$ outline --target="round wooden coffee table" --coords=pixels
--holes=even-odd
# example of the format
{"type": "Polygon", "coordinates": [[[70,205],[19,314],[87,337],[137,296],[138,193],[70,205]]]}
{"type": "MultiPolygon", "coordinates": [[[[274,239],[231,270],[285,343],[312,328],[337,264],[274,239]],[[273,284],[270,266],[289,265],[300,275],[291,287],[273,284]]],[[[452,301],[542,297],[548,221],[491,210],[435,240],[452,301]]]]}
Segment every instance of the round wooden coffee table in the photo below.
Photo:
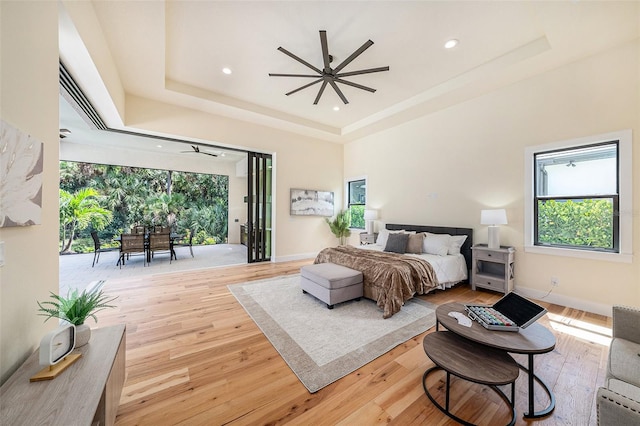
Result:
{"type": "Polygon", "coordinates": [[[427,369],[423,376],[423,386],[425,393],[434,405],[451,418],[465,425],[473,425],[451,413],[449,408],[450,374],[475,383],[489,386],[508,404],[511,410],[511,421],[507,424],[512,426],[515,422],[515,381],[519,374],[519,366],[507,352],[487,346],[479,345],[452,332],[434,332],[426,335],[423,341],[424,352],[437,366],[427,369]],[[428,389],[426,382],[429,374],[440,369],[446,371],[445,405],[444,407],[432,396],[428,389]],[[510,399],[496,386],[511,384],[511,397],[510,399]]]}
{"type": "Polygon", "coordinates": [[[449,312],[459,312],[466,315],[464,305],[460,303],[448,303],[439,306],[436,310],[436,331],[440,324],[448,330],[464,338],[482,345],[498,349],[507,352],[528,355],[528,367],[518,364],[520,368],[528,374],[528,412],[524,414],[524,418],[538,418],[550,414],[555,409],[555,397],[550,389],[534,372],[534,355],[546,353],[552,351],[555,347],[556,340],[554,335],[545,327],[540,324],[535,323],[517,332],[487,330],[474,320],[472,326],[468,327],[458,324],[457,319],[449,316],[449,312]],[[538,412],[534,411],[534,381],[538,382],[548,395],[550,402],[546,408],[538,412]]]}

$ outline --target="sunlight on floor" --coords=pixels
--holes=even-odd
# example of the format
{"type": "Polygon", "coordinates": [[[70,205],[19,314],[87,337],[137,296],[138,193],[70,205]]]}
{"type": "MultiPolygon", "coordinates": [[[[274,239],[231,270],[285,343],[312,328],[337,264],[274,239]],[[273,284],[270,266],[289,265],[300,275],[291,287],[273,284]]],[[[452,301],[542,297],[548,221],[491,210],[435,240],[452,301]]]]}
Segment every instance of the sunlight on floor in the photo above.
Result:
{"type": "Polygon", "coordinates": [[[596,325],[580,320],[570,318],[560,315],[549,313],[547,315],[549,319],[550,325],[556,331],[566,334],[591,342],[605,346],[610,346],[611,338],[611,328],[596,325]]]}

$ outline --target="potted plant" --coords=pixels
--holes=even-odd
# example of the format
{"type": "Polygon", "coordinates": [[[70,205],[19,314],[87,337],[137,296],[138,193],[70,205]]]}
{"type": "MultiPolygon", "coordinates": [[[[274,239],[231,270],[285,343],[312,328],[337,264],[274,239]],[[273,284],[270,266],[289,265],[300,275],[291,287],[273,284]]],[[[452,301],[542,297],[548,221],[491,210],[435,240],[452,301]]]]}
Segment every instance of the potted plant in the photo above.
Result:
{"type": "Polygon", "coordinates": [[[85,321],[88,317],[92,317],[97,323],[96,313],[102,309],[115,307],[108,304],[118,297],[110,298],[104,294],[102,290],[98,291],[83,291],[79,294],[77,289],[75,289],[68,293],[66,298],[51,292],[52,301],[37,302],[39,307],[39,315],[48,317],[44,321],[54,317],[68,322],[76,326],[76,347],[84,346],[89,341],[91,334],[91,330],[85,321]]]}
{"type": "Polygon", "coordinates": [[[339,212],[333,220],[325,219],[329,226],[332,233],[339,239],[340,245],[344,245],[346,241],[346,238],[350,236],[351,232],[349,228],[350,224],[350,214],[349,210],[344,210],[339,212]]]}

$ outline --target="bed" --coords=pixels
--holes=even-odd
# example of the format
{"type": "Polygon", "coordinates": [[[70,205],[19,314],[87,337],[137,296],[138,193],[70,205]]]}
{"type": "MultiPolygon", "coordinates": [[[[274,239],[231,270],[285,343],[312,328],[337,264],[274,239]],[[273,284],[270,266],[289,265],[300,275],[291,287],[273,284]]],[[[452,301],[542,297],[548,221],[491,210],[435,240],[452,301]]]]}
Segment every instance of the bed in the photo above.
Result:
{"type": "Polygon", "coordinates": [[[374,300],[383,311],[383,318],[388,318],[399,311],[405,302],[417,294],[426,294],[437,289],[447,289],[460,282],[467,281],[471,264],[471,248],[473,244],[473,230],[469,228],[392,224],[387,224],[385,230],[380,231],[375,244],[356,247],[342,246],[324,249],[316,256],[315,263],[335,263],[361,271],[363,275],[363,289],[364,297],[374,300]],[[395,243],[408,249],[410,238],[413,253],[386,252],[384,248],[392,250],[395,243]],[[421,235],[425,240],[420,240],[421,235]]]}

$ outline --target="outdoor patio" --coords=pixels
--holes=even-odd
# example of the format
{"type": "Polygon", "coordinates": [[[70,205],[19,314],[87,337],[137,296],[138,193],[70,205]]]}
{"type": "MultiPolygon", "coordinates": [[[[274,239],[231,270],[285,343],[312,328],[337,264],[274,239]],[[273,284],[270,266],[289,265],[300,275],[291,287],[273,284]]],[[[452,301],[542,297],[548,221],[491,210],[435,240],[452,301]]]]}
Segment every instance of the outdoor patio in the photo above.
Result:
{"type": "Polygon", "coordinates": [[[95,286],[97,282],[143,275],[170,273],[187,270],[200,269],[247,263],[247,247],[239,244],[217,244],[211,245],[193,246],[194,257],[192,258],[188,247],[176,248],[177,259],[170,263],[168,254],[157,254],[147,266],[143,266],[143,256],[132,256],[121,269],[117,264],[119,254],[117,250],[100,254],[99,262],[92,267],[94,253],[65,255],[59,256],[59,264],[60,294],[66,295],[69,290],[76,288],[80,290],[95,286]]]}

